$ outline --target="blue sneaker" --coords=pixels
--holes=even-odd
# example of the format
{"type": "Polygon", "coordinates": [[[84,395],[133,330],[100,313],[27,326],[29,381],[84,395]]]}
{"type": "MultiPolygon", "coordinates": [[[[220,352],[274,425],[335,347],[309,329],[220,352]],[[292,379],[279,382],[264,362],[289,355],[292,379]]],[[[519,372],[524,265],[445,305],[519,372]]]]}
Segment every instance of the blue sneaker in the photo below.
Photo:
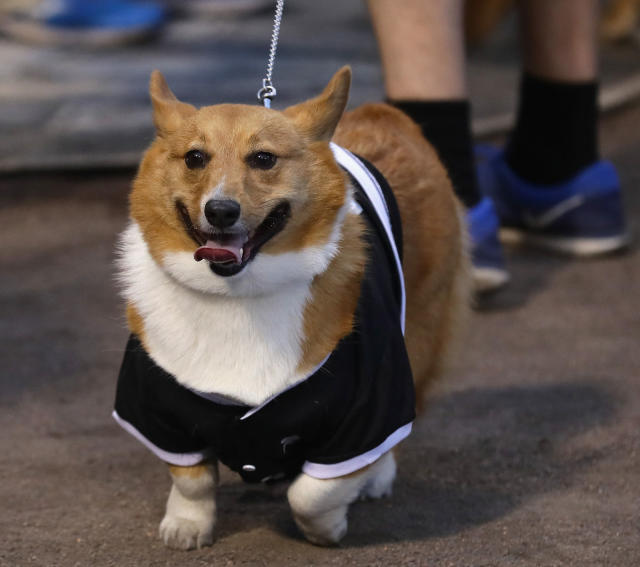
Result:
{"type": "Polygon", "coordinates": [[[505,268],[504,259],[500,242],[498,238],[499,222],[491,199],[485,197],[477,204],[466,212],[471,242],[472,268],[472,276],[475,291],[480,292],[494,291],[508,283],[509,275],[505,268]]]}
{"type": "Polygon", "coordinates": [[[507,164],[503,152],[495,148],[481,146],[476,149],[479,185],[482,192],[493,200],[502,226],[500,234],[504,241],[521,242],[547,249],[577,256],[589,256],[607,253],[623,248],[629,243],[630,238],[625,226],[619,179],[613,165],[606,161],[599,161],[583,170],[566,182],[544,187],[530,183],[517,176],[507,164]]]}
{"type": "Polygon", "coordinates": [[[79,46],[102,47],[121,45],[143,40],[157,32],[165,22],[166,13],[162,5],[152,1],[118,0],[45,0],[32,11],[13,12],[4,17],[0,23],[0,28],[4,34],[19,40],[50,46],[79,46]]]}

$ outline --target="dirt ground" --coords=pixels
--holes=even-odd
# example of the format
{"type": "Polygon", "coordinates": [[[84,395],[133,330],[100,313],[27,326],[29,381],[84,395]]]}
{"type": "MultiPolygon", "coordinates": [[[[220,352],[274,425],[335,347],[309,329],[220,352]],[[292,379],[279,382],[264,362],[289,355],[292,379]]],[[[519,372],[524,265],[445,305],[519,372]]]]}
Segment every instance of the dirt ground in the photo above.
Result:
{"type": "MultiPolygon", "coordinates": [[[[219,520],[214,547],[186,553],[165,549],[156,535],[170,481],[163,464],[115,425],[110,416],[116,377],[127,333],[113,275],[114,243],[126,220],[126,194],[131,172],[22,176],[0,178],[0,340],[0,502],[0,566],[12,566],[380,565],[479,566],[640,566],[640,265],[637,247],[626,254],[590,261],[572,261],[522,249],[509,252],[513,281],[509,288],[480,304],[453,376],[441,385],[399,457],[399,476],[392,499],[352,507],[349,533],[339,548],[325,549],[307,544],[296,531],[285,502],[284,488],[249,487],[225,471],[219,491],[219,520]]],[[[631,222],[640,217],[640,107],[606,118],[602,135],[604,154],[620,167],[631,222]]]]}

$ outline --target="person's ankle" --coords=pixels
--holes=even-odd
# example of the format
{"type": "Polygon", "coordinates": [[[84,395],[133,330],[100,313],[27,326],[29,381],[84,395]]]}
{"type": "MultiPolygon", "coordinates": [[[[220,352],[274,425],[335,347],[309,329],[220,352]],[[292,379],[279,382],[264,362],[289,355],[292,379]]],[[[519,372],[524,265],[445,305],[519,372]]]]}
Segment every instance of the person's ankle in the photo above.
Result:
{"type": "Polygon", "coordinates": [[[519,109],[515,127],[505,151],[505,159],[510,168],[525,181],[542,186],[553,185],[567,181],[598,160],[597,141],[597,94],[598,86],[596,81],[572,82],[553,81],[525,73],[522,78],[519,109]]]}

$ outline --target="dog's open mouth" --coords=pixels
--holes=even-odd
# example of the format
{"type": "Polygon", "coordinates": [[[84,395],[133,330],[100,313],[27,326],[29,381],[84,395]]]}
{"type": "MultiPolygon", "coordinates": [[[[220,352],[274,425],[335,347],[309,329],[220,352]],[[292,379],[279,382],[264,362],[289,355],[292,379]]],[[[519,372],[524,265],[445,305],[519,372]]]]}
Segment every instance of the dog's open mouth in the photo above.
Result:
{"type": "Polygon", "coordinates": [[[194,254],[194,260],[199,261],[204,260],[208,261],[211,270],[219,276],[230,276],[239,273],[256,255],[261,247],[265,244],[283,229],[289,219],[291,210],[290,205],[287,201],[283,201],[276,205],[257,228],[251,233],[244,231],[217,231],[209,233],[200,230],[194,226],[185,205],[180,201],[176,201],[176,208],[186,231],[199,246],[194,254]]]}

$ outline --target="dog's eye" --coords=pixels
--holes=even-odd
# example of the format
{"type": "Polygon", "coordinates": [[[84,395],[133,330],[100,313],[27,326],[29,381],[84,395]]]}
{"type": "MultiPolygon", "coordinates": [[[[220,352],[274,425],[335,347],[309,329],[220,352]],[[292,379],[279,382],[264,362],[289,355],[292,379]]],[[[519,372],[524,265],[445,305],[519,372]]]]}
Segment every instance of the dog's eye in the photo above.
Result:
{"type": "Polygon", "coordinates": [[[273,168],[275,165],[277,160],[277,156],[269,152],[260,151],[249,155],[247,158],[247,162],[250,167],[257,169],[267,170],[273,168]]]}
{"type": "Polygon", "coordinates": [[[207,154],[199,150],[191,150],[185,154],[184,158],[186,166],[190,169],[200,169],[204,168],[207,162],[208,158],[207,154]]]}

